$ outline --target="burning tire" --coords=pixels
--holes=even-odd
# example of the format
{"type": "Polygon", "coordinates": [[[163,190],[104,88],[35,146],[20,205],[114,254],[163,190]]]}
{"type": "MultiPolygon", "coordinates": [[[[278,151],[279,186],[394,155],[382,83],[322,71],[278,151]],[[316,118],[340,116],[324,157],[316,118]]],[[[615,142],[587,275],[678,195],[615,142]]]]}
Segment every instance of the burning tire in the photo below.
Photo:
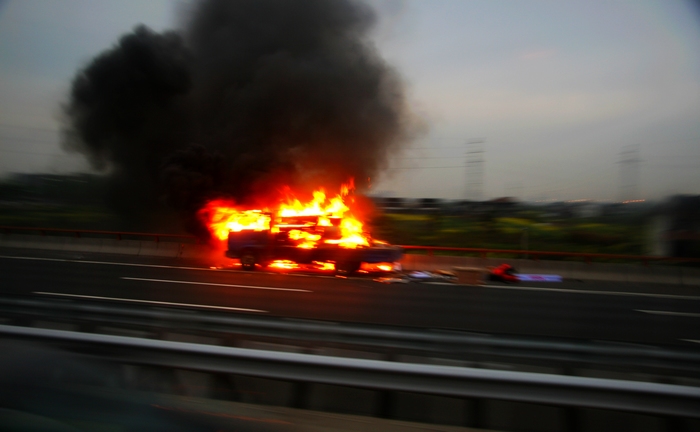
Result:
{"type": "Polygon", "coordinates": [[[336,265],[336,274],[346,276],[352,275],[360,269],[361,263],[359,262],[349,261],[347,262],[338,262],[336,265]]]}

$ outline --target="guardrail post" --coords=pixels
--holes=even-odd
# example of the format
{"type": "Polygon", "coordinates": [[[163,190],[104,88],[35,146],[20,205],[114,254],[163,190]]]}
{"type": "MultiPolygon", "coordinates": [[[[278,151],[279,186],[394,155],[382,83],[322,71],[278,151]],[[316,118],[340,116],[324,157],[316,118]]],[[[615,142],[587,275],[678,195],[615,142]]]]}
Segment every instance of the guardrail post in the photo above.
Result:
{"type": "Polygon", "coordinates": [[[77,231],[75,233],[76,238],[80,238],[80,233],[81,232],[77,231]]]}
{"type": "Polygon", "coordinates": [[[291,407],[298,409],[305,409],[307,404],[307,396],[310,390],[311,383],[307,382],[298,381],[294,382],[293,386],[291,402],[291,407]]]}
{"type": "Polygon", "coordinates": [[[484,408],[485,402],[477,397],[472,399],[466,399],[466,403],[468,404],[466,423],[465,427],[474,428],[478,428],[480,429],[485,428],[484,413],[484,408]]]}
{"type": "Polygon", "coordinates": [[[563,430],[569,432],[578,432],[582,430],[581,424],[581,420],[580,411],[577,407],[563,407],[564,413],[564,421],[563,430]]]}
{"type": "Polygon", "coordinates": [[[157,234],[155,237],[155,242],[158,243],[159,241],[159,237],[157,234]]]}
{"type": "Polygon", "coordinates": [[[389,419],[393,418],[394,406],[395,406],[396,392],[388,390],[384,390],[379,392],[378,396],[376,416],[380,418],[389,419]]]}
{"type": "Polygon", "coordinates": [[[435,254],[434,253],[433,249],[429,248],[428,250],[427,248],[428,256],[432,256],[431,257],[435,254]]]}
{"type": "Polygon", "coordinates": [[[122,238],[121,233],[117,233],[116,238],[117,236],[117,240],[122,240],[122,238]]]}

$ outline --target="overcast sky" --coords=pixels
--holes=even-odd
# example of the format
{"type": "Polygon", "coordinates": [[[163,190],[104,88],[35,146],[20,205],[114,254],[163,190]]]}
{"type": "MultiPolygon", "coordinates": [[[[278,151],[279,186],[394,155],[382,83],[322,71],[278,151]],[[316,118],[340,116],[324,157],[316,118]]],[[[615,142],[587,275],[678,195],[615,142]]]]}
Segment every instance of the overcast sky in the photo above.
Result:
{"type": "MultiPolygon", "coordinates": [[[[621,185],[621,151],[638,149],[640,198],[658,198],[671,193],[700,193],[700,7],[688,0],[646,0],[612,1],[386,0],[372,3],[381,17],[373,37],[381,54],[404,76],[412,108],[425,121],[426,132],[392,160],[392,169],[375,182],[374,193],[410,197],[463,198],[474,193],[480,183],[483,197],[512,196],[528,199],[618,199],[621,185]],[[483,151],[483,177],[467,175],[467,143],[481,140],[470,149],[483,151]]],[[[88,169],[80,157],[64,155],[58,144],[60,107],[75,71],[141,22],[158,31],[175,27],[185,0],[0,0],[0,175],[15,172],[68,172],[88,169]]]]}

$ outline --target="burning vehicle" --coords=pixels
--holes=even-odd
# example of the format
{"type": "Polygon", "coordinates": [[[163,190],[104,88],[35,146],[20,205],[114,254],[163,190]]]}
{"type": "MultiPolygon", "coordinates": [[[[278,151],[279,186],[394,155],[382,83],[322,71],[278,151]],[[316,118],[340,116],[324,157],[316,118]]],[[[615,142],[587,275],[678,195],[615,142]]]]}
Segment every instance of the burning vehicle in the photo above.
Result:
{"type": "Polygon", "coordinates": [[[258,266],[282,269],[294,269],[305,265],[324,270],[335,270],[337,274],[352,274],[358,271],[363,264],[379,264],[370,267],[390,272],[403,254],[400,248],[372,238],[363,228],[363,223],[354,217],[348,206],[355,200],[351,197],[352,186],[343,186],[339,194],[329,199],[323,189],[315,191],[311,202],[303,203],[292,197],[273,209],[242,209],[224,200],[210,201],[200,212],[200,216],[216,239],[226,242],[227,249],[225,255],[230,258],[239,259],[244,270],[255,270],[258,266]]]}
{"type": "Polygon", "coordinates": [[[319,1],[315,0],[193,0],[183,13],[180,27],[160,33],[140,24],[75,72],[68,99],[63,106],[62,145],[67,151],[82,154],[94,169],[105,173],[108,188],[104,198],[127,226],[145,230],[161,230],[166,222],[174,229],[182,228],[200,238],[212,238],[250,269],[269,263],[284,268],[311,262],[321,266],[353,271],[359,263],[392,262],[400,257],[400,250],[371,239],[351,210],[353,195],[341,190],[340,196],[328,199],[322,191],[304,198],[307,206],[277,188],[286,184],[301,196],[322,185],[331,190],[352,177],[361,191],[390,166],[389,157],[423,130],[423,125],[408,104],[401,75],[379,55],[371,36],[378,17],[370,5],[354,0],[319,1]]]}

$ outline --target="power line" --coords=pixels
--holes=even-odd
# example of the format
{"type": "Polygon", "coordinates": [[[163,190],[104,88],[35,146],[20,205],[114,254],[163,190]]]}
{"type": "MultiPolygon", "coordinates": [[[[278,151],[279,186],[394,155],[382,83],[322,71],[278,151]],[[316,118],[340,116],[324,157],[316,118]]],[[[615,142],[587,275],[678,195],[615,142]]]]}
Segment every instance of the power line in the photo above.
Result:
{"type": "Polygon", "coordinates": [[[620,154],[620,159],[618,162],[620,167],[619,201],[639,199],[639,165],[641,161],[639,155],[640,151],[638,145],[630,145],[624,146],[620,154]]]}
{"type": "Polygon", "coordinates": [[[467,141],[466,164],[466,199],[481,201],[483,194],[483,181],[484,171],[483,167],[484,163],[484,151],[483,146],[484,140],[480,139],[467,141]]]}
{"type": "Polygon", "coordinates": [[[43,139],[37,138],[26,138],[8,137],[4,137],[0,136],[0,145],[12,145],[14,141],[24,143],[30,143],[38,145],[53,145],[58,144],[58,140],[43,139]]]}
{"type": "Polygon", "coordinates": [[[450,156],[446,156],[444,157],[401,157],[391,158],[394,159],[404,160],[427,159],[454,159],[454,157],[450,156]]]}
{"type": "Polygon", "coordinates": [[[57,133],[61,131],[58,129],[51,129],[31,126],[15,125],[4,123],[0,123],[0,127],[5,127],[17,129],[30,130],[40,131],[47,132],[52,132],[57,133]]]}
{"type": "Polygon", "coordinates": [[[56,153],[38,152],[26,151],[20,150],[16,150],[0,149],[0,152],[7,153],[26,154],[48,156],[52,156],[69,157],[72,155],[56,153]]]}
{"type": "Polygon", "coordinates": [[[411,167],[393,168],[388,169],[390,170],[404,170],[425,169],[437,169],[458,168],[466,168],[466,165],[461,165],[459,166],[450,166],[430,167],[411,167]]]}
{"type": "Polygon", "coordinates": [[[463,148],[463,144],[462,146],[436,146],[416,147],[408,147],[402,149],[406,150],[421,150],[438,149],[463,148]]]}

